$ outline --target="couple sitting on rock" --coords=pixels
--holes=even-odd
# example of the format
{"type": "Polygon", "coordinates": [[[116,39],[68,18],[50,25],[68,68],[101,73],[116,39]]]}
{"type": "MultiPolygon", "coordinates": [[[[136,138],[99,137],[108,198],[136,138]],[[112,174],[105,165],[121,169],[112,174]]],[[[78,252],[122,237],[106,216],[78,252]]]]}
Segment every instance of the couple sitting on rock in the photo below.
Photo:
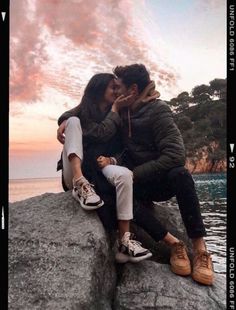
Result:
{"type": "Polygon", "coordinates": [[[114,74],[104,73],[94,75],[86,87],[80,105],[62,114],[58,121],[57,139],[64,145],[61,159],[58,164],[58,169],[62,169],[62,182],[64,190],[72,190],[72,195],[85,210],[96,210],[106,230],[110,231],[118,228],[119,234],[119,246],[115,257],[117,262],[122,263],[129,262],[137,262],[148,258],[152,255],[150,251],[142,247],[141,243],[135,240],[130,232],[130,220],[134,220],[137,225],[141,227],[157,242],[162,240],[171,247],[170,265],[173,272],[179,275],[192,275],[193,280],[206,285],[212,285],[214,276],[211,257],[208,252],[203,238],[206,234],[204,224],[201,216],[199,203],[191,174],[185,169],[185,150],[181,133],[174,122],[172,112],[166,103],[158,99],[159,96],[145,66],[140,63],[126,66],[119,66],[114,69],[114,74]],[[152,201],[166,201],[175,195],[188,236],[192,241],[194,254],[192,268],[185,244],[165,229],[158,219],[154,217],[148,206],[152,205],[152,201]]]}

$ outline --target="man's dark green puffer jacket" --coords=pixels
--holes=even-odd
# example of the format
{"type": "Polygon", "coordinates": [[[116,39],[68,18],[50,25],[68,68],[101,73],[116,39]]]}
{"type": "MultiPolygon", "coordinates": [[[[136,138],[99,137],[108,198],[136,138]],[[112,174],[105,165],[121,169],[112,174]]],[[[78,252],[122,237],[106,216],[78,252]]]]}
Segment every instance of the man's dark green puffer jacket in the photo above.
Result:
{"type": "Polygon", "coordinates": [[[185,148],[181,134],[174,121],[171,109],[169,107],[163,100],[156,100],[145,104],[144,104],[133,112],[130,112],[130,121],[127,113],[122,118],[122,128],[123,144],[127,151],[131,169],[133,170],[134,176],[134,180],[144,182],[159,173],[178,166],[183,166],[185,163],[185,148]]]}

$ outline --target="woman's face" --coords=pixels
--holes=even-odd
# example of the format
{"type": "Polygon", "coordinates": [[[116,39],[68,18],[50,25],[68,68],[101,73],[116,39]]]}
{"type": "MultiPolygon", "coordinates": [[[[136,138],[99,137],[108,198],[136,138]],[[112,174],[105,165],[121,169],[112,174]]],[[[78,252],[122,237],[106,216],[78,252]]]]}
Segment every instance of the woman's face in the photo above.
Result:
{"type": "Polygon", "coordinates": [[[114,80],[111,80],[108,85],[105,92],[104,96],[104,100],[110,104],[113,104],[114,100],[115,102],[116,97],[115,92],[115,88],[116,86],[114,80]]]}

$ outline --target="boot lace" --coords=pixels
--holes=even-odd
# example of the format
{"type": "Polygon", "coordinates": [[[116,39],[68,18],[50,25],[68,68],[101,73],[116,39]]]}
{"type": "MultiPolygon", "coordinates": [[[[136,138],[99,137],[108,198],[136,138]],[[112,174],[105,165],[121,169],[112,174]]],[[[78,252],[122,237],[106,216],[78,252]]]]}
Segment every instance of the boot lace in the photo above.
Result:
{"type": "Polygon", "coordinates": [[[197,262],[199,265],[199,266],[204,268],[208,268],[209,262],[209,260],[210,254],[206,252],[202,253],[197,256],[197,262]]]}
{"type": "Polygon", "coordinates": [[[184,244],[182,243],[177,243],[176,246],[176,254],[178,259],[184,259],[185,257],[185,253],[184,244]]]}

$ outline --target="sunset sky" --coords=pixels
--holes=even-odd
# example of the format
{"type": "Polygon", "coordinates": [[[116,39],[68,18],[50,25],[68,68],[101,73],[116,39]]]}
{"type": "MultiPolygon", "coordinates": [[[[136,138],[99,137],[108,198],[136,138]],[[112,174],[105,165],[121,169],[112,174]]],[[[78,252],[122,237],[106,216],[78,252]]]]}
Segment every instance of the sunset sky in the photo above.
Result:
{"type": "Polygon", "coordinates": [[[218,0],[167,0],[21,0],[11,0],[10,5],[10,150],[10,178],[32,178],[61,176],[56,170],[56,164],[62,147],[56,139],[57,121],[62,112],[78,104],[85,86],[92,75],[99,72],[111,72],[114,66],[135,63],[144,63],[151,73],[163,100],[176,96],[182,91],[191,91],[194,86],[208,83],[215,78],[226,78],[226,1],[218,0]]]}

